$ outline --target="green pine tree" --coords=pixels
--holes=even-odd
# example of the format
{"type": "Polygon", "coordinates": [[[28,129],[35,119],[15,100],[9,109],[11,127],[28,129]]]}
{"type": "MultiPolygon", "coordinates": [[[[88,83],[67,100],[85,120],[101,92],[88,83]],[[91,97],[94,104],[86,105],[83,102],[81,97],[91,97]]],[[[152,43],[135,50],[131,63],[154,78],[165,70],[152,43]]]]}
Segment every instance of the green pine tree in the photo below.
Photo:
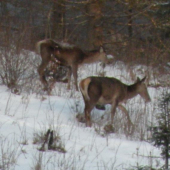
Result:
{"type": "Polygon", "coordinates": [[[157,126],[153,128],[153,139],[152,137],[155,146],[160,147],[162,151],[161,154],[165,160],[165,170],[168,170],[168,161],[170,157],[170,93],[167,93],[166,95],[165,93],[160,101],[159,106],[161,111],[162,112],[158,115],[157,120],[158,125],[157,126]]]}
{"type": "Polygon", "coordinates": [[[169,38],[170,36],[170,16],[169,18],[170,12],[170,1],[168,0],[161,0],[157,2],[155,2],[155,4],[153,6],[152,12],[157,23],[157,28],[161,33],[162,37],[167,38],[169,38]]]}

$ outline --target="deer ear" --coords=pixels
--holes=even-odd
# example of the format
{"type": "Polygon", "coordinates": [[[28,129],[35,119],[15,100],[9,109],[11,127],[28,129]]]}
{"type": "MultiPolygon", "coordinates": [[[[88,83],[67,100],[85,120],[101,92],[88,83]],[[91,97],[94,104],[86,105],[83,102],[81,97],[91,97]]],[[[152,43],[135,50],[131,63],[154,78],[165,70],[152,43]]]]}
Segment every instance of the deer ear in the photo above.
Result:
{"type": "Polygon", "coordinates": [[[146,75],[142,80],[141,78],[141,82],[144,82],[146,78],[146,75]]]}
{"type": "Polygon", "coordinates": [[[145,81],[146,77],[146,75],[144,78],[140,80],[138,76],[137,79],[136,83],[137,81],[137,83],[141,83],[145,81]]]}
{"type": "Polygon", "coordinates": [[[100,46],[99,52],[102,53],[104,52],[104,50],[102,46],[100,46]]]}
{"type": "Polygon", "coordinates": [[[136,82],[136,83],[140,82],[140,80],[138,76],[136,82]]]}

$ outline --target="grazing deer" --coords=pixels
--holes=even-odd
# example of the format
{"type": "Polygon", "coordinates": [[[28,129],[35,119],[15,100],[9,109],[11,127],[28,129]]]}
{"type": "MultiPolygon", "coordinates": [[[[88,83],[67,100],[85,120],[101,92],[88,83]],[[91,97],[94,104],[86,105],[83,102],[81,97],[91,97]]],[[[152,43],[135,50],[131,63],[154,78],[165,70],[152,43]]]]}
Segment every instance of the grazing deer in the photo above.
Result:
{"type": "Polygon", "coordinates": [[[38,42],[37,44],[37,48],[39,49],[40,56],[41,54],[42,61],[39,67],[38,68],[38,74],[39,72],[41,82],[43,83],[46,88],[48,88],[48,84],[45,78],[44,71],[44,70],[47,66],[49,62],[55,60],[53,59],[57,59],[62,65],[68,66],[69,69],[68,74],[68,89],[70,89],[71,74],[72,76],[72,73],[74,78],[76,89],[77,90],[78,90],[77,79],[77,75],[78,65],[80,65],[86,63],[91,63],[99,61],[101,61],[105,64],[107,60],[106,54],[101,46],[100,50],[94,51],[90,51],[86,52],[82,51],[79,47],[65,43],[58,43],[51,39],[46,39],[48,40],[43,40],[38,42]]]}
{"type": "Polygon", "coordinates": [[[120,104],[123,102],[127,101],[127,100],[132,98],[139,94],[142,98],[146,100],[147,102],[150,101],[150,97],[148,93],[146,85],[144,83],[146,77],[145,77],[141,80],[140,81],[139,77],[135,83],[131,85],[127,85],[118,80],[119,79],[104,77],[89,77],[82,80],[81,81],[79,85],[85,104],[85,108],[84,110],[86,122],[86,126],[91,126],[91,121],[90,114],[91,110],[95,107],[96,104],[111,104],[111,123],[113,123],[113,121],[116,109],[118,107],[125,113],[128,119],[128,122],[131,123],[131,121],[128,113],[126,109],[120,104]]]}

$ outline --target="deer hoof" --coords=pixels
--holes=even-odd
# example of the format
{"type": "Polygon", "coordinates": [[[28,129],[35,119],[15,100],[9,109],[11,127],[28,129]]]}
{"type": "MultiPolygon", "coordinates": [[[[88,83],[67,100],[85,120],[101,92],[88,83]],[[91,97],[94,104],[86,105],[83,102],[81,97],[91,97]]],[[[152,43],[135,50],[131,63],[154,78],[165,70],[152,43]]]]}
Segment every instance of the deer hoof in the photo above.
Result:
{"type": "Polygon", "coordinates": [[[78,114],[77,113],[76,118],[78,121],[78,122],[85,123],[86,122],[85,117],[83,114],[78,114]]]}
{"type": "Polygon", "coordinates": [[[86,122],[86,127],[91,127],[91,125],[92,127],[91,122],[86,122]]]}
{"type": "Polygon", "coordinates": [[[105,133],[109,134],[110,133],[114,133],[115,131],[115,130],[112,124],[108,124],[104,126],[104,129],[105,133]]]}

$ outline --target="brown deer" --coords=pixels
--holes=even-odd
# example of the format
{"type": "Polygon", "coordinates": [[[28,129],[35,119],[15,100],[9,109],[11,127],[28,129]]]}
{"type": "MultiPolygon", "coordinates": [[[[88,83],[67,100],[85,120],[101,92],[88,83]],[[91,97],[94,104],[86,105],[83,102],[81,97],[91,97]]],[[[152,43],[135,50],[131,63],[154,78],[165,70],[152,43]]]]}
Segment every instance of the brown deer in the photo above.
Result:
{"type": "Polygon", "coordinates": [[[106,54],[101,46],[100,50],[86,52],[80,49],[79,47],[65,43],[59,43],[51,39],[47,39],[45,40],[40,41],[37,43],[37,47],[41,56],[42,60],[42,61],[39,67],[38,68],[38,74],[39,72],[41,82],[42,82],[47,89],[48,89],[48,84],[45,78],[44,71],[50,61],[54,61],[56,58],[62,65],[67,66],[68,66],[69,69],[68,74],[68,89],[70,89],[71,74],[72,76],[72,73],[74,78],[76,89],[77,90],[78,90],[77,79],[77,74],[78,66],[85,63],[91,63],[99,61],[101,61],[105,64],[107,60],[106,54]]]}
{"type": "Polygon", "coordinates": [[[95,107],[96,104],[111,104],[111,123],[113,123],[113,121],[115,113],[117,107],[123,111],[126,115],[128,120],[128,122],[132,124],[128,113],[126,109],[120,104],[123,102],[127,101],[127,100],[132,98],[139,94],[142,98],[146,100],[147,102],[150,101],[150,97],[148,93],[146,85],[144,83],[146,77],[145,77],[141,80],[140,81],[139,77],[135,83],[131,85],[127,85],[115,78],[103,77],[88,77],[80,81],[79,85],[85,104],[85,108],[84,110],[86,122],[86,126],[91,126],[91,121],[90,114],[91,110],[95,107]]]}

